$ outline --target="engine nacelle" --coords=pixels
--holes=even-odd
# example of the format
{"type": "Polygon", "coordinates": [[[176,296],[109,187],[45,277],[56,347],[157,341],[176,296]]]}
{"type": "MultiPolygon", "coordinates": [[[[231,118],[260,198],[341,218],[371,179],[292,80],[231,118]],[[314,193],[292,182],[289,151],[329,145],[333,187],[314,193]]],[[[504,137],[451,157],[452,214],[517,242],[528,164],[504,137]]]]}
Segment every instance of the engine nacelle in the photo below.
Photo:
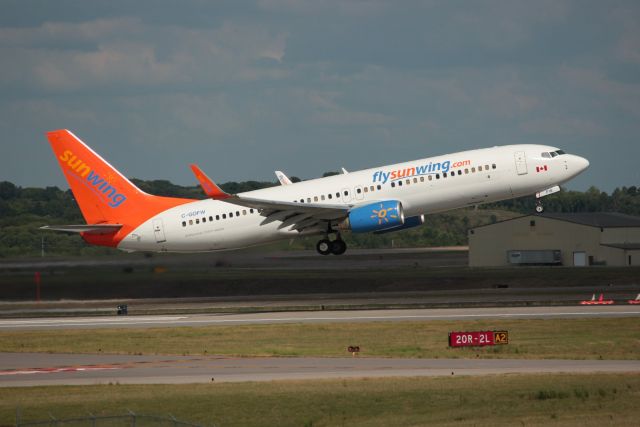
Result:
{"type": "Polygon", "coordinates": [[[375,231],[379,231],[398,227],[404,225],[404,216],[401,202],[394,200],[377,202],[355,208],[351,210],[347,219],[340,227],[350,229],[355,233],[361,233],[375,231]]]}
{"type": "Polygon", "coordinates": [[[400,226],[388,229],[373,232],[375,234],[381,234],[398,231],[419,226],[423,224],[425,220],[424,215],[416,216],[405,218],[404,224],[400,226]]]}

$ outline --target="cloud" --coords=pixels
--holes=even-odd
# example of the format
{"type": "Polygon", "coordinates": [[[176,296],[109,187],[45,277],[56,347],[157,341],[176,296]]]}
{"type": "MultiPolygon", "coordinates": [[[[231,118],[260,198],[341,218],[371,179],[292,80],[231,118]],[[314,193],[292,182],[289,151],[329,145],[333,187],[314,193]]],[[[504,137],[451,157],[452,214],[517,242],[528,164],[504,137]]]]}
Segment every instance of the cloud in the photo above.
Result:
{"type": "Polygon", "coordinates": [[[283,32],[272,32],[260,27],[225,22],[216,28],[205,29],[150,25],[133,18],[116,18],[77,23],[47,22],[36,28],[0,28],[0,52],[6,57],[13,58],[0,71],[0,88],[15,89],[16,85],[44,91],[57,92],[127,88],[132,86],[146,88],[165,85],[209,84],[281,78],[285,73],[277,68],[285,56],[287,34],[283,32]],[[273,62],[268,64],[259,61],[266,59],[273,62]]]}

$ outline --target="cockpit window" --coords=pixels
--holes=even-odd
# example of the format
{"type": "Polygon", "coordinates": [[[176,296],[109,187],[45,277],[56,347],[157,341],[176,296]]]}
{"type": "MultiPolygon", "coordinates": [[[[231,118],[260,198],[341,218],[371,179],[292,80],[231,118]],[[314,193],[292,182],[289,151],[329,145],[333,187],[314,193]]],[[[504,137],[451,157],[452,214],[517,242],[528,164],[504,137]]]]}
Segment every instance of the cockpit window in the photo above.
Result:
{"type": "Polygon", "coordinates": [[[557,152],[552,152],[550,153],[552,157],[554,157],[558,156],[557,152]]]}
{"type": "Polygon", "coordinates": [[[544,152],[540,155],[544,158],[551,158],[551,156],[549,152],[544,152]]]}
{"type": "Polygon", "coordinates": [[[567,154],[562,150],[558,150],[556,152],[558,155],[562,155],[567,154]]]}

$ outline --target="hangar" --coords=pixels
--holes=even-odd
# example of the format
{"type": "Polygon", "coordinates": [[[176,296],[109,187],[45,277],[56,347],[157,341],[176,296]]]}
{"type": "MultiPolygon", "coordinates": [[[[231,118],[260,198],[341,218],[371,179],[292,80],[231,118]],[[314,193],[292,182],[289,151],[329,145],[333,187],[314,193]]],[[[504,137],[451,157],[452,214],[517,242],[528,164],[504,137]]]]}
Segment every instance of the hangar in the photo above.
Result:
{"type": "Polygon", "coordinates": [[[469,230],[469,265],[473,267],[492,266],[535,265],[590,266],[595,265],[620,266],[640,266],[640,217],[616,213],[544,213],[546,214],[527,215],[475,228],[469,230]]]}

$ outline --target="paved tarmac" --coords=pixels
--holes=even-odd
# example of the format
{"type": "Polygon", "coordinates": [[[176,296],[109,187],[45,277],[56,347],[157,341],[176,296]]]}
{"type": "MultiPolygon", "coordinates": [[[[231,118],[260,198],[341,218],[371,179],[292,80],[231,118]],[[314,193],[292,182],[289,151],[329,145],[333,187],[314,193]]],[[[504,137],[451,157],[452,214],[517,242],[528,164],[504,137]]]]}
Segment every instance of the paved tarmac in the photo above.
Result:
{"type": "Polygon", "coordinates": [[[168,384],[318,379],[339,378],[394,377],[551,373],[640,373],[640,361],[608,360],[546,360],[452,359],[402,359],[351,357],[347,358],[237,358],[206,356],[169,356],[71,355],[28,353],[0,353],[0,387],[55,385],[82,385],[115,383],[124,384],[168,384]]]}
{"type": "Polygon", "coordinates": [[[614,305],[612,306],[582,306],[467,308],[383,310],[359,310],[283,312],[235,314],[191,315],[125,316],[105,316],[61,318],[0,319],[0,330],[84,329],[91,328],[131,328],[230,325],[287,323],[323,323],[348,322],[397,321],[440,320],[505,319],[559,318],[616,317],[640,316],[640,305],[614,305]]]}

